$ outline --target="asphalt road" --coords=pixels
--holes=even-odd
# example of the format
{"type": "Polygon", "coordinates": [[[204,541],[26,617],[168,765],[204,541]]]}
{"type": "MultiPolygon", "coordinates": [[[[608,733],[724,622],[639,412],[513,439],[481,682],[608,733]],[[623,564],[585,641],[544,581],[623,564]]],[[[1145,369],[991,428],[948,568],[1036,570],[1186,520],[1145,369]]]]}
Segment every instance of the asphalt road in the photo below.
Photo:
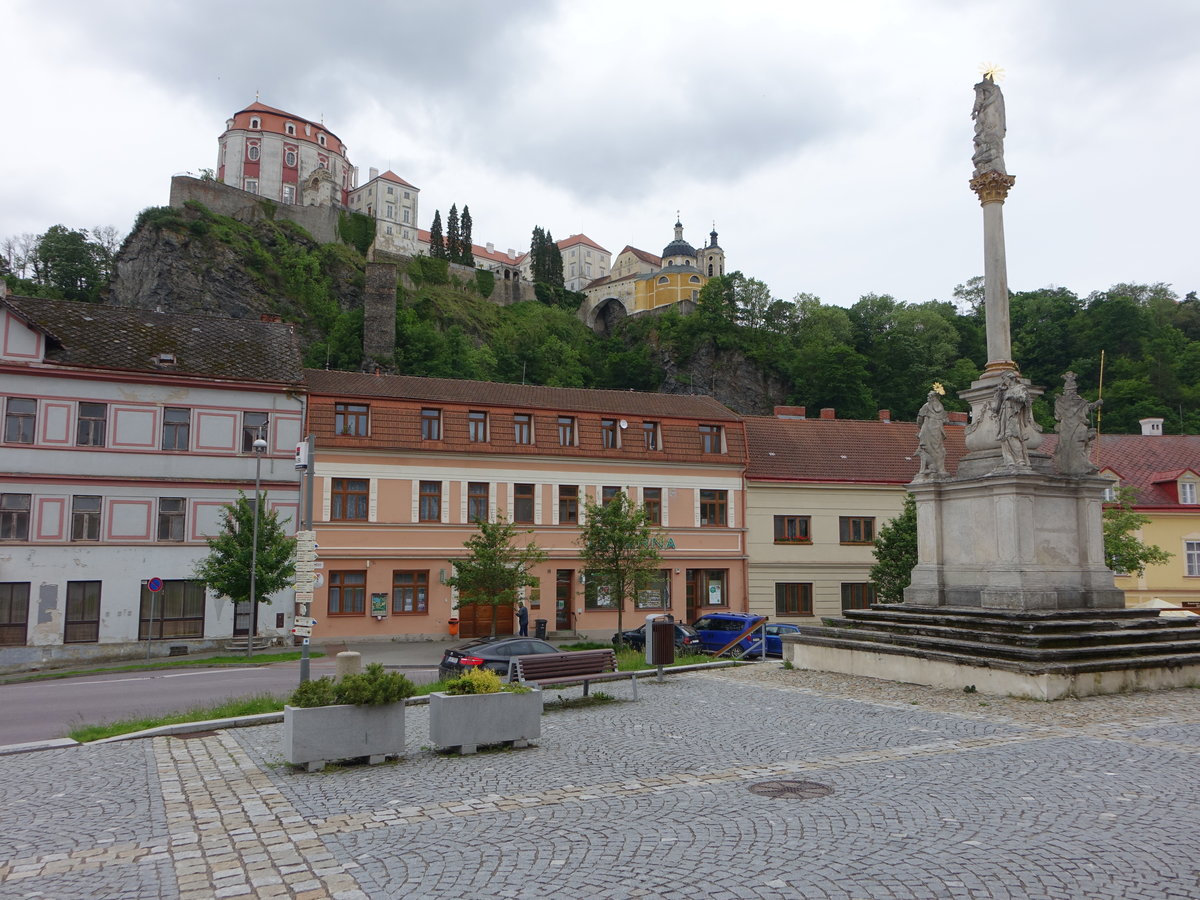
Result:
{"type": "MultiPolygon", "coordinates": [[[[171,713],[240,697],[267,694],[284,697],[299,683],[299,662],[289,662],[262,666],[227,668],[177,668],[102,674],[0,685],[0,746],[65,737],[69,729],[80,724],[95,724],[137,716],[171,713]]],[[[323,657],[310,661],[310,672],[313,678],[334,672],[334,659],[323,657]]],[[[404,670],[418,684],[436,679],[436,670],[404,670]]]]}

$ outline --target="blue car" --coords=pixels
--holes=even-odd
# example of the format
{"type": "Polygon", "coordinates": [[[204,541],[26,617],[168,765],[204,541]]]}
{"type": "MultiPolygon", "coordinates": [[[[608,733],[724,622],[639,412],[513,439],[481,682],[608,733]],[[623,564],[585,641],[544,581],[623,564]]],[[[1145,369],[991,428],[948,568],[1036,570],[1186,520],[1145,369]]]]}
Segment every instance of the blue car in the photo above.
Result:
{"type": "MultiPolygon", "coordinates": [[[[766,622],[763,616],[744,613],[708,613],[692,624],[700,637],[701,647],[705,652],[714,653],[720,650],[753,624],[766,622]]],[[[774,623],[765,623],[768,655],[782,656],[782,643],[779,635],[799,630],[797,625],[774,623]]],[[[761,631],[757,630],[740,641],[732,653],[750,657],[761,655],[761,631]]]]}
{"type": "MultiPolygon", "coordinates": [[[[782,623],[769,623],[765,625],[766,637],[766,648],[767,656],[774,657],[782,657],[782,644],[781,635],[798,633],[800,629],[798,625],[782,623]]],[[[761,656],[762,641],[757,630],[751,637],[743,640],[740,645],[743,651],[744,658],[753,659],[761,656]]]]}

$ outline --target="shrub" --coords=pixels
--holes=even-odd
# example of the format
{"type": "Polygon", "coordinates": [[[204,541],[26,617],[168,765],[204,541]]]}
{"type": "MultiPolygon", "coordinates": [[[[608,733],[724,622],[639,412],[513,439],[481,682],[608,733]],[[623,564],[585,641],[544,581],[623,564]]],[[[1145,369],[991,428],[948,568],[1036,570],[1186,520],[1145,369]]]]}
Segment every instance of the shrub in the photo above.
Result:
{"type": "Polygon", "coordinates": [[[341,682],[336,682],[328,676],[302,683],[293,693],[288,702],[292,707],[310,707],[345,704],[362,705],[379,705],[398,702],[414,695],[415,687],[406,676],[398,672],[386,672],[380,663],[370,663],[364,672],[345,676],[341,682]]]}
{"type": "Polygon", "coordinates": [[[452,695],[482,694],[497,693],[501,691],[501,680],[498,674],[490,670],[481,668],[469,671],[458,677],[447,682],[445,692],[452,695]]]}
{"type": "Polygon", "coordinates": [[[346,243],[354,247],[363,255],[367,253],[375,237],[376,231],[376,221],[373,217],[355,212],[342,212],[339,216],[338,233],[340,238],[346,243]]]}
{"type": "Polygon", "coordinates": [[[484,270],[477,270],[475,274],[476,286],[482,297],[486,299],[492,294],[495,284],[495,276],[493,272],[484,270]]]}

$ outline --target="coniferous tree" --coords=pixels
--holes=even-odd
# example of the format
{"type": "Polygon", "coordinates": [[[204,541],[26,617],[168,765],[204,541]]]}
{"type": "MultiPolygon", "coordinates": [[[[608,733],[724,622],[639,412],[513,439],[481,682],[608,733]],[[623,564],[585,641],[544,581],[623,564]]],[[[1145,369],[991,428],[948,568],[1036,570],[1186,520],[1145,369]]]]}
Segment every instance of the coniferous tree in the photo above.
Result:
{"type": "Polygon", "coordinates": [[[440,210],[435,210],[435,214],[430,229],[430,256],[436,258],[445,258],[447,254],[443,234],[442,224],[440,214],[440,210]]]}
{"type": "Polygon", "coordinates": [[[545,243],[545,231],[539,226],[535,226],[533,230],[530,249],[531,280],[536,283],[545,281],[545,273],[544,269],[545,261],[544,247],[545,243]]]}
{"type": "Polygon", "coordinates": [[[447,216],[445,256],[452,262],[460,262],[462,254],[460,223],[456,204],[453,204],[447,216]]]}
{"type": "Polygon", "coordinates": [[[472,219],[469,210],[469,206],[465,205],[460,218],[461,244],[460,263],[469,267],[475,267],[475,262],[472,251],[473,242],[472,229],[472,219]]]}
{"type": "Polygon", "coordinates": [[[564,276],[562,255],[551,233],[547,229],[544,253],[546,257],[546,282],[557,287],[563,287],[565,283],[564,276]]]}

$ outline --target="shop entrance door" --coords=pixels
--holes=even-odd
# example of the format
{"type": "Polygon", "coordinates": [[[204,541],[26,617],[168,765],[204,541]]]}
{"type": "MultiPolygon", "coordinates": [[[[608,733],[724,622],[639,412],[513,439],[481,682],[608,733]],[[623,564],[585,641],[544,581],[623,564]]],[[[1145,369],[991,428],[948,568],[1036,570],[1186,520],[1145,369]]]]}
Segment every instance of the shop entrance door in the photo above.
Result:
{"type": "Polygon", "coordinates": [[[571,610],[573,599],[573,570],[559,569],[556,574],[555,631],[571,631],[571,610]]]}
{"type": "Polygon", "coordinates": [[[686,622],[690,624],[696,621],[700,614],[698,607],[698,587],[697,580],[698,570],[687,569],[686,572],[686,580],[685,584],[686,592],[686,622]]]}

